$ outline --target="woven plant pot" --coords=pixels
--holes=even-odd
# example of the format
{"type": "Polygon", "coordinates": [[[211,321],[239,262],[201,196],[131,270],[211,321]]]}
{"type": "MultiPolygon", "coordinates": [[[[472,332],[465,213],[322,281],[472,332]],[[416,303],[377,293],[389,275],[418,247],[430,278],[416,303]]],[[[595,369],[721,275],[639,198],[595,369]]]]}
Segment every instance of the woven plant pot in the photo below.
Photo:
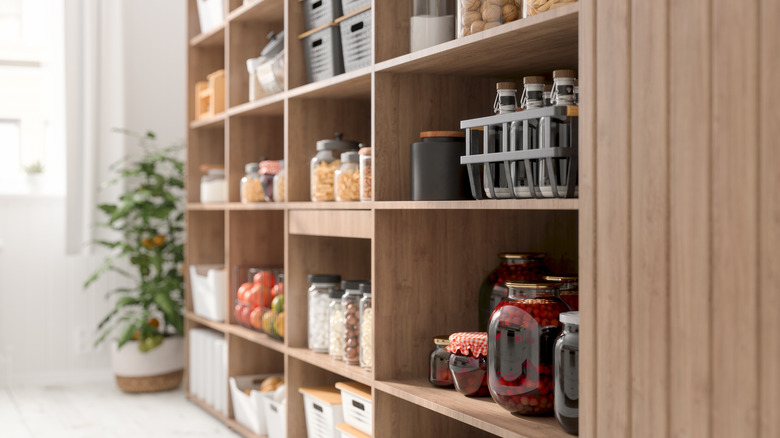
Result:
{"type": "Polygon", "coordinates": [[[129,341],[119,350],[115,340],[112,344],[112,365],[118,387],[124,392],[133,393],[144,393],[170,390],[178,387],[181,383],[183,378],[184,358],[184,340],[181,336],[166,337],[160,346],[145,353],[138,350],[138,341],[129,341]]]}

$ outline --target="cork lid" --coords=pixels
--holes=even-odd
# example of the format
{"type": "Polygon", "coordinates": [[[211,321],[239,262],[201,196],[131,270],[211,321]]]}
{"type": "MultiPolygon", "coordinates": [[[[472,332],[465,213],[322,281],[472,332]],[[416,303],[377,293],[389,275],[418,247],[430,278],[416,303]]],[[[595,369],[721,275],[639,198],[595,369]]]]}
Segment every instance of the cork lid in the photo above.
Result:
{"type": "Polygon", "coordinates": [[[461,131],[424,131],[420,133],[420,139],[431,138],[437,138],[441,137],[452,138],[465,138],[465,132],[461,131]]]}
{"type": "Polygon", "coordinates": [[[542,76],[527,76],[523,78],[523,83],[524,85],[531,84],[544,84],[545,80],[546,79],[542,76]]]}
{"type": "Polygon", "coordinates": [[[363,144],[359,145],[361,146],[358,152],[359,152],[359,155],[371,155],[372,151],[372,147],[371,146],[367,146],[363,144]]]}
{"type": "Polygon", "coordinates": [[[498,82],[496,85],[496,89],[499,90],[516,90],[517,88],[516,83],[514,82],[498,82]]]}
{"type": "Polygon", "coordinates": [[[575,78],[576,74],[574,70],[568,69],[563,69],[559,70],[554,70],[553,73],[553,78],[575,78]]]}

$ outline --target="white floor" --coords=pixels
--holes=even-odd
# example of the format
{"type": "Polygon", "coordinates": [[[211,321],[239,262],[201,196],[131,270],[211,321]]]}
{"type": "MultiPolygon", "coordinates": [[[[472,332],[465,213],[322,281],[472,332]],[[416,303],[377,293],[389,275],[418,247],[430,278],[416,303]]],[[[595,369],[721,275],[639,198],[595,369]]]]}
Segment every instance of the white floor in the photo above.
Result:
{"type": "Polygon", "coordinates": [[[0,388],[0,438],[43,438],[162,437],[227,437],[234,438],[238,436],[217,420],[186,399],[183,389],[161,393],[137,395],[123,394],[112,382],[54,386],[31,386],[0,388]]]}

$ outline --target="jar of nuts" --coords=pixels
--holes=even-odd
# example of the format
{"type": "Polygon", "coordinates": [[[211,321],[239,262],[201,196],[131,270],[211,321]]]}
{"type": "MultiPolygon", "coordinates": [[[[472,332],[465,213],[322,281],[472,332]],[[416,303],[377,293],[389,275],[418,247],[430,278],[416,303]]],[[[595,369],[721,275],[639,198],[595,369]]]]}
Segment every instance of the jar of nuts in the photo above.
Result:
{"type": "Polygon", "coordinates": [[[446,348],[451,354],[449,361],[449,368],[456,390],[467,396],[488,396],[489,392],[487,384],[487,362],[488,344],[487,333],[481,332],[459,332],[449,336],[450,343],[446,348]]]}
{"type": "MultiPolygon", "coordinates": [[[[578,0],[525,0],[525,6],[522,12],[523,18],[535,15],[567,4],[576,2],[578,0]]],[[[521,2],[524,0],[515,0],[521,8],[521,2]]]]}
{"type": "Polygon", "coordinates": [[[362,294],[362,298],[360,301],[360,350],[359,358],[361,367],[370,371],[373,366],[373,315],[371,291],[371,283],[365,283],[360,285],[359,289],[362,294]]]}
{"type": "Polygon", "coordinates": [[[521,15],[520,9],[522,5],[523,0],[459,0],[458,7],[458,37],[463,37],[519,19],[521,15]]]}
{"type": "Polygon", "coordinates": [[[335,133],[335,139],[329,139],[317,141],[317,154],[311,159],[311,173],[310,177],[311,189],[311,201],[332,201],[335,199],[334,192],[334,179],[336,170],[341,166],[339,153],[358,150],[358,143],[351,141],[343,141],[341,133],[335,133]]]}
{"type": "Polygon", "coordinates": [[[261,202],[265,200],[259,174],[258,175],[259,165],[257,162],[245,164],[245,176],[241,178],[240,187],[240,197],[242,203],[261,202]]]}
{"type": "Polygon", "coordinates": [[[344,319],[343,346],[343,357],[344,361],[351,365],[359,365],[360,331],[360,300],[362,295],[359,289],[361,283],[369,283],[366,281],[342,281],[341,287],[346,291],[342,298],[342,303],[344,319]]]}
{"type": "Polygon", "coordinates": [[[327,353],[329,345],[328,330],[328,316],[330,300],[329,294],[332,290],[337,288],[341,279],[340,275],[318,274],[312,274],[308,276],[308,280],[311,285],[308,291],[308,346],[312,351],[322,353],[327,353]]]}
{"type": "Polygon", "coordinates": [[[360,159],[359,165],[360,173],[360,201],[372,201],[372,149],[369,145],[365,147],[361,147],[359,151],[360,159]]]}
{"type": "Polygon", "coordinates": [[[340,202],[347,201],[357,201],[360,199],[359,194],[359,175],[358,152],[354,151],[350,151],[341,154],[341,165],[336,171],[334,177],[335,188],[334,190],[335,200],[340,202]]]}

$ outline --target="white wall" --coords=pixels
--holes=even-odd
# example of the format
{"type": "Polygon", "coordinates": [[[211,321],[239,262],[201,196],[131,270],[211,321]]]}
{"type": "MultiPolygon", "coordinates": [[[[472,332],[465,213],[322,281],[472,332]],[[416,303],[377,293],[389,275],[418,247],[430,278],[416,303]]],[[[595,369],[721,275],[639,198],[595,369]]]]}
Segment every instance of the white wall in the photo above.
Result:
{"type": "MultiPolygon", "coordinates": [[[[99,263],[100,255],[65,256],[65,199],[59,196],[0,196],[0,383],[57,382],[110,377],[107,348],[92,349],[96,324],[109,306],[101,292],[118,280],[108,278],[86,292],[80,288],[84,280],[99,263]]],[[[100,130],[105,134],[115,127],[121,127],[140,132],[153,129],[165,143],[184,140],[186,124],[185,98],[186,58],[185,0],[134,0],[119,3],[107,2],[103,4],[121,5],[121,13],[117,15],[121,21],[106,44],[123,52],[100,70],[109,76],[104,80],[116,82],[122,89],[117,98],[102,104],[119,106],[99,110],[121,115],[122,126],[102,126],[100,130]]],[[[130,153],[134,147],[130,141],[126,147],[130,153]]]]}

